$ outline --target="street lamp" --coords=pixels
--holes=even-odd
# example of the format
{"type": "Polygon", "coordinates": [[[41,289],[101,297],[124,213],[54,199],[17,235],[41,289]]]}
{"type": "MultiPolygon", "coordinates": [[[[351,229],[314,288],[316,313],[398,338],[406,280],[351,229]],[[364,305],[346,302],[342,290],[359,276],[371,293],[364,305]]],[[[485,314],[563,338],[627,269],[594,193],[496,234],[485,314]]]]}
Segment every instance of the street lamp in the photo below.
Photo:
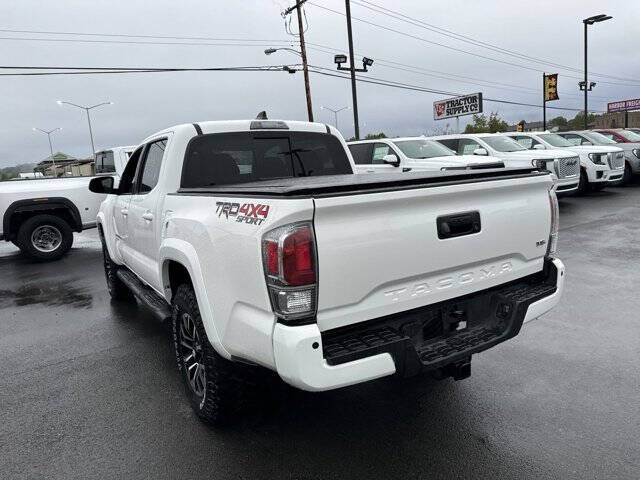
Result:
{"type": "Polygon", "coordinates": [[[55,174],[56,170],[55,161],[53,151],[51,138],[51,134],[62,129],[62,127],[58,127],[49,131],[45,130],[35,127],[33,127],[33,131],[40,132],[46,134],[48,138],[50,149],[50,156],[52,163],[53,169],[55,174]]]}
{"type": "Polygon", "coordinates": [[[70,102],[58,100],[57,103],[60,105],[68,105],[82,109],[86,111],[89,129],[91,144],[91,151],[95,161],[96,157],[95,156],[95,150],[91,124],[90,115],[89,111],[95,108],[105,105],[111,105],[114,103],[110,101],[104,102],[90,106],[83,106],[70,102]]]}
{"type": "Polygon", "coordinates": [[[588,91],[590,91],[596,86],[595,82],[588,82],[587,75],[587,29],[588,25],[591,25],[614,18],[605,14],[601,14],[583,19],[584,29],[584,81],[579,83],[580,89],[584,91],[584,130],[588,130],[588,123],[587,119],[588,113],[588,91]]]}
{"type": "Polygon", "coordinates": [[[336,110],[329,107],[321,106],[321,110],[327,110],[334,113],[335,125],[336,129],[338,129],[338,116],[337,114],[342,111],[349,108],[350,107],[346,106],[336,110]]]}
{"type": "MultiPolygon", "coordinates": [[[[312,102],[310,89],[310,85],[308,68],[306,56],[303,49],[302,52],[291,48],[283,47],[278,48],[268,48],[264,50],[265,55],[270,55],[278,51],[287,51],[301,57],[303,62],[303,71],[304,75],[305,91],[308,115],[308,121],[314,121],[313,117],[312,102]]],[[[284,68],[290,73],[295,73],[295,70],[284,68]]]]}

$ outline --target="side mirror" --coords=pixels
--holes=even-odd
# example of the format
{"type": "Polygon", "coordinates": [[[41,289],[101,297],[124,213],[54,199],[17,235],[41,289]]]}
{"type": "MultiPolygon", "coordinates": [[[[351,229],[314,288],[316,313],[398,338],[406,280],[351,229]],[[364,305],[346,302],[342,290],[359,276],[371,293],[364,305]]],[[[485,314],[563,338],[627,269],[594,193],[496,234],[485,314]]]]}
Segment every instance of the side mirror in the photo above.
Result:
{"type": "Polygon", "coordinates": [[[400,161],[396,155],[390,154],[388,154],[383,157],[383,163],[387,164],[392,165],[395,167],[399,167],[400,163],[400,161]]]}
{"type": "Polygon", "coordinates": [[[110,176],[106,176],[102,177],[97,177],[90,180],[89,185],[89,190],[94,193],[103,194],[117,194],[118,190],[114,188],[114,178],[110,176]]]}
{"type": "Polygon", "coordinates": [[[545,146],[541,144],[537,144],[533,146],[533,149],[536,150],[544,150],[545,148],[545,146]]]}
{"type": "Polygon", "coordinates": [[[488,153],[486,149],[484,148],[478,148],[473,151],[473,155],[486,156],[488,156],[488,153]]]}

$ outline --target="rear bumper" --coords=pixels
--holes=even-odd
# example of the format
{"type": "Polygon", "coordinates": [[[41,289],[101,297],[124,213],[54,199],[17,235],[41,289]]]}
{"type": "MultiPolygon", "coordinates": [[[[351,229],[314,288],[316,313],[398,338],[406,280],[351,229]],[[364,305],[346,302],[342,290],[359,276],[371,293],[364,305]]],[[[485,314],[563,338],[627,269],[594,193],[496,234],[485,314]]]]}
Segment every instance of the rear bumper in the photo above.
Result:
{"type": "Polygon", "coordinates": [[[316,325],[292,326],[277,324],[273,333],[274,354],[277,371],[284,381],[300,389],[312,391],[330,390],[371,380],[396,373],[408,376],[423,370],[435,370],[468,358],[473,354],[483,351],[518,334],[522,325],[547,312],[559,302],[564,287],[564,265],[559,259],[551,259],[546,264],[543,272],[491,289],[408,312],[321,333],[316,325]],[[457,316],[461,310],[465,315],[457,316]]]}

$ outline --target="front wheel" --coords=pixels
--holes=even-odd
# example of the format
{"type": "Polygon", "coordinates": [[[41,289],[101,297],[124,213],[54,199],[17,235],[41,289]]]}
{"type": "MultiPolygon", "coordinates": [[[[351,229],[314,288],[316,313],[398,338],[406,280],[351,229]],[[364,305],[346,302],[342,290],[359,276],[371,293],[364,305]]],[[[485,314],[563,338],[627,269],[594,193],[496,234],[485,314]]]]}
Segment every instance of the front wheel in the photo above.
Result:
{"type": "Polygon", "coordinates": [[[172,319],[173,342],[179,371],[185,386],[185,390],[194,411],[204,422],[217,425],[231,423],[245,405],[246,391],[249,384],[246,367],[230,361],[220,356],[210,343],[203,325],[194,291],[191,285],[183,284],[177,288],[172,303],[173,310],[172,319]]]}
{"type": "Polygon", "coordinates": [[[621,181],[621,185],[627,185],[631,183],[633,174],[631,166],[627,163],[625,166],[624,174],[621,181]]]}
{"type": "Polygon", "coordinates": [[[40,214],[29,218],[20,226],[15,244],[27,255],[35,260],[44,261],[51,261],[59,259],[70,250],[73,242],[73,233],[70,226],[64,219],[57,216],[46,214],[40,214]]]}
{"type": "Polygon", "coordinates": [[[133,301],[134,297],[132,293],[129,289],[120,279],[117,275],[117,271],[121,267],[113,261],[110,256],[101,234],[103,257],[103,261],[104,269],[108,291],[110,295],[114,300],[133,301]]]}
{"type": "Polygon", "coordinates": [[[577,196],[578,195],[582,195],[586,193],[589,189],[589,184],[588,177],[586,171],[582,170],[581,170],[579,183],[578,188],[576,191],[577,196]]]}

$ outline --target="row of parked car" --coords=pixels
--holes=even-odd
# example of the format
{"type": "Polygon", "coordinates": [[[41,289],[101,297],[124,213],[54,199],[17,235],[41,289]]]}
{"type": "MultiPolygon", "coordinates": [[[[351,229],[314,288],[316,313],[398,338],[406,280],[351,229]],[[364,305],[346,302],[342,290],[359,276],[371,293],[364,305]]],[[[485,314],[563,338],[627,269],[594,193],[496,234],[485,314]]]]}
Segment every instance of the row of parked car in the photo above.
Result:
{"type": "Polygon", "coordinates": [[[612,129],[550,133],[546,132],[511,132],[495,134],[458,134],[427,137],[414,137],[355,141],[348,144],[355,161],[358,173],[379,173],[396,171],[451,170],[533,166],[551,172],[556,182],[557,194],[582,193],[601,189],[611,185],[622,185],[631,181],[633,175],[640,173],[640,134],[632,129],[612,129]]]}

